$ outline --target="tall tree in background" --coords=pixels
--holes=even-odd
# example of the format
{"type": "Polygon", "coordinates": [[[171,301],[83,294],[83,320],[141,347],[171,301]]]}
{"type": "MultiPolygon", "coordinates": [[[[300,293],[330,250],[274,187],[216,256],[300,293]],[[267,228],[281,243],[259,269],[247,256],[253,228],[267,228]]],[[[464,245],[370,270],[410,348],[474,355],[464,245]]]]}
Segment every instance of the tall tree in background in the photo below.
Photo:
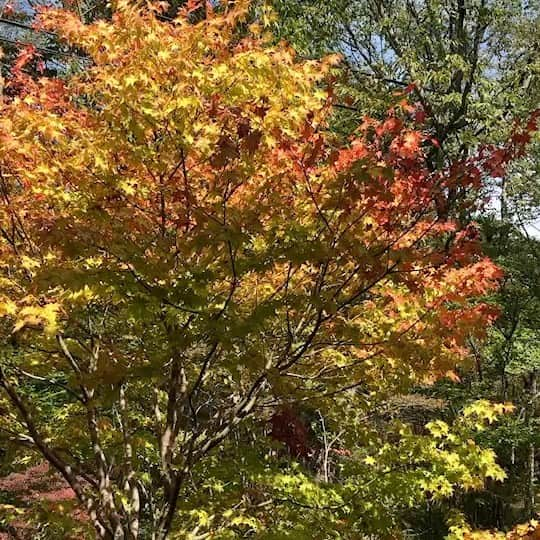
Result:
{"type": "MultiPolygon", "coordinates": [[[[345,87],[349,97],[345,108],[358,111],[360,116],[377,108],[383,111],[388,107],[389,90],[411,89],[411,101],[419,105],[418,119],[423,119],[439,145],[432,148],[428,160],[433,170],[445,167],[449,160],[473,155],[481,144],[499,144],[505,140],[514,121],[537,107],[539,96],[538,75],[540,50],[537,43],[539,16],[537,3],[517,0],[402,0],[332,0],[328,2],[300,2],[275,0],[273,4],[278,14],[276,31],[309,56],[338,51],[344,54],[348,67],[345,87]]],[[[524,179],[538,183],[528,167],[522,171],[521,184],[524,179]]],[[[449,193],[448,202],[452,202],[464,193],[449,193]]]]}
{"type": "Polygon", "coordinates": [[[392,87],[398,89],[414,85],[413,97],[423,106],[427,121],[440,145],[455,156],[471,150],[471,144],[481,137],[491,143],[502,140],[509,124],[522,112],[527,112],[538,96],[538,48],[534,40],[538,29],[538,7],[535,3],[512,0],[432,0],[410,1],[376,0],[332,0],[323,4],[316,2],[278,2],[274,2],[278,15],[278,31],[307,53],[316,55],[330,51],[343,53],[349,68],[350,82],[361,90],[358,100],[376,99],[380,90],[392,87]]]}

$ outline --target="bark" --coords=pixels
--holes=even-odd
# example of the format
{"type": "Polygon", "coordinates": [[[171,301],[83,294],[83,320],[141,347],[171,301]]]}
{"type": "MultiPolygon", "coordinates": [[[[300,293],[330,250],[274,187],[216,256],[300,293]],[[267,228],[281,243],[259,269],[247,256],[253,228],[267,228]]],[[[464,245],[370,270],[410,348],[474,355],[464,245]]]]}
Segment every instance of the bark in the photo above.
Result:
{"type": "MultiPolygon", "coordinates": [[[[527,470],[528,475],[527,482],[527,494],[525,510],[528,518],[533,518],[535,514],[536,469],[536,463],[535,454],[536,450],[533,442],[531,442],[528,449],[527,470]]],[[[532,421],[534,417],[537,386],[536,372],[532,372],[530,378],[530,395],[527,414],[527,423],[532,434],[532,421]]]]}

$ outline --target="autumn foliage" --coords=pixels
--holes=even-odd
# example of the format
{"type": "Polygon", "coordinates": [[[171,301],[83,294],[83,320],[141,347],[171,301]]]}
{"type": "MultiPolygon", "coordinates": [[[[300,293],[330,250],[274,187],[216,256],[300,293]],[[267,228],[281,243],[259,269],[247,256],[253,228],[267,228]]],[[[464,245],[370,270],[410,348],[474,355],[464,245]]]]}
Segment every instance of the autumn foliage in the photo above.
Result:
{"type": "Polygon", "coordinates": [[[496,287],[502,272],[480,253],[478,233],[472,224],[465,228],[439,211],[449,190],[479,188],[489,155],[435,174],[425,165],[424,151],[433,141],[410,126],[406,103],[396,106],[382,122],[367,118],[344,145],[327,130],[334,100],[329,75],[339,58],[302,61],[287,44],[269,45],[257,24],[242,38],[237,29],[248,7],[237,1],[235,7],[193,26],[183,13],[171,23],[158,20],[159,6],[140,10],[121,3],[111,21],[84,26],[73,14],[53,10],[43,13],[42,24],[90,57],[85,69],[69,77],[32,79],[18,62],[0,109],[0,271],[3,354],[0,375],[4,403],[14,413],[1,426],[19,433],[60,472],[88,511],[100,538],[137,538],[142,520],[151,524],[156,538],[165,538],[173,527],[176,503],[190,469],[215,450],[244,419],[257,413],[258,408],[296,399],[329,398],[345,391],[389,391],[448,375],[467,357],[466,338],[481,333],[497,312],[478,298],[496,287]],[[51,416],[37,403],[27,403],[24,387],[34,376],[62,387],[64,407],[51,416]]]}

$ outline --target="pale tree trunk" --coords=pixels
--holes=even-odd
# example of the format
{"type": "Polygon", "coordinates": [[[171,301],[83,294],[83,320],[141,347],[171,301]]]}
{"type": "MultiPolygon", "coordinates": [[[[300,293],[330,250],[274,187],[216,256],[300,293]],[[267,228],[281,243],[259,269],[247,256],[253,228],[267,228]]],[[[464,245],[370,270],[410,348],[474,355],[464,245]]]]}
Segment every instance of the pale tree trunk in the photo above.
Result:
{"type": "MultiPolygon", "coordinates": [[[[528,478],[527,479],[527,487],[526,504],[525,508],[528,518],[534,517],[535,513],[535,502],[536,466],[535,453],[536,449],[534,443],[530,442],[528,450],[527,469],[528,478]]],[[[530,431],[532,423],[535,413],[535,405],[537,390],[536,372],[532,372],[530,378],[530,396],[527,414],[527,422],[530,431]]]]}
{"type": "Polygon", "coordinates": [[[534,517],[535,511],[535,447],[533,443],[529,443],[528,460],[528,466],[527,464],[528,474],[527,492],[526,509],[527,517],[530,518],[534,517]]]}

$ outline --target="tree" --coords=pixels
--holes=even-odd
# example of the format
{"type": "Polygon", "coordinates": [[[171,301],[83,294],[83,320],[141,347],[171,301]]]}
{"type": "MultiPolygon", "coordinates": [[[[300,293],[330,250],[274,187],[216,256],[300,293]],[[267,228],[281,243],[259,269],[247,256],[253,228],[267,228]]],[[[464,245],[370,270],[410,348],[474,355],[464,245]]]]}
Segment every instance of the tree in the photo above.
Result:
{"type": "MultiPolygon", "coordinates": [[[[513,514],[520,519],[528,519],[535,516],[536,478],[536,449],[538,445],[537,428],[538,424],[537,405],[538,395],[536,380],[539,368],[538,327],[540,310],[539,303],[539,275],[535,263],[539,254],[539,243],[537,239],[524,235],[516,226],[492,218],[483,220],[486,249],[506,273],[495,299],[503,308],[501,315],[489,333],[489,339],[482,345],[474,345],[478,368],[472,377],[473,385],[469,392],[492,399],[512,400],[519,413],[494,432],[491,437],[492,444],[509,474],[509,486],[501,492],[499,499],[505,501],[504,506],[499,504],[501,513],[513,514]]],[[[509,521],[503,517],[500,522],[509,521]]]]}
{"type": "Polygon", "coordinates": [[[503,140],[512,119],[535,107],[538,94],[538,49],[534,38],[538,33],[538,3],[515,0],[424,0],[416,2],[398,2],[390,0],[333,0],[323,4],[316,2],[281,2],[272,2],[279,16],[276,26],[279,33],[288,38],[308,55],[319,55],[331,50],[343,52],[347,63],[350,86],[357,87],[360,106],[368,104],[372,107],[377,92],[412,86],[413,97],[422,105],[427,124],[439,141],[442,157],[471,153],[478,139],[492,143],[503,140]]]}
{"type": "MultiPolygon", "coordinates": [[[[332,0],[324,3],[274,0],[272,4],[279,16],[274,28],[278,35],[291,41],[300,51],[309,56],[338,51],[344,55],[347,66],[343,79],[342,122],[348,124],[360,115],[378,110],[384,114],[392,92],[408,88],[418,109],[417,115],[439,144],[430,149],[427,162],[435,170],[446,167],[453,159],[474,155],[483,144],[499,144],[506,141],[514,119],[526,116],[537,107],[539,92],[538,78],[539,50],[537,43],[539,14],[539,3],[516,0],[437,0],[405,1],[383,0],[332,0]]],[[[535,196],[537,151],[530,151],[523,167],[503,179],[496,179],[497,193],[501,187],[515,200],[530,202],[535,196]]],[[[466,189],[449,190],[444,211],[451,210],[457,200],[470,197],[466,189]]],[[[465,213],[460,218],[470,220],[472,215],[465,213]]]]}
{"type": "MultiPolygon", "coordinates": [[[[406,126],[395,110],[382,122],[366,119],[344,147],[327,130],[333,104],[332,86],[324,86],[337,58],[303,62],[284,44],[269,46],[256,23],[243,39],[235,28],[248,14],[248,6],[236,1],[235,6],[194,25],[189,22],[190,2],[173,23],[159,21],[160,6],[140,9],[121,2],[110,21],[84,25],[74,14],[51,10],[43,15],[43,26],[92,58],[89,69],[68,79],[29,77],[19,61],[2,105],[0,156],[3,344],[0,370],[3,416],[0,427],[8,440],[38,452],[63,476],[87,510],[99,538],[167,538],[174,527],[179,500],[189,492],[201,493],[196,474],[212,464],[216,451],[231,447],[231,438],[248,420],[289,401],[314,401],[326,411],[335,410],[335,397],[345,394],[349,403],[377,404],[375,396],[448,374],[466,355],[466,337],[481,334],[496,312],[477,298],[497,285],[501,271],[480,253],[478,232],[437,213],[436,196],[457,187],[478,188],[490,155],[434,173],[426,163],[431,140],[406,126]],[[36,398],[35,385],[56,389],[54,408],[36,398]]],[[[433,458],[438,478],[445,474],[444,462],[459,460],[458,468],[449,467],[443,496],[458,486],[478,487],[487,476],[502,477],[492,454],[475,445],[461,428],[447,440],[448,425],[433,424],[421,460],[411,462],[412,472],[433,458]]],[[[402,457],[388,443],[386,459],[402,467],[419,443],[397,428],[406,445],[402,457]]],[[[440,488],[426,480],[415,485],[426,497],[440,488]]],[[[399,474],[395,479],[405,487],[411,478],[399,474]]],[[[495,413],[484,403],[482,419],[495,413]]]]}
{"type": "MultiPolygon", "coordinates": [[[[367,110],[385,111],[390,100],[396,100],[389,91],[408,87],[411,98],[417,105],[417,115],[440,144],[431,150],[430,166],[439,170],[457,156],[473,155],[483,144],[497,145],[506,138],[514,119],[538,106],[538,2],[455,0],[432,1],[342,0],[323,2],[275,1],[273,5],[280,16],[275,23],[275,31],[290,40],[307,56],[340,50],[347,58],[340,103],[342,122],[349,123],[367,110]]],[[[526,238],[531,234],[538,235],[538,143],[533,139],[526,155],[510,167],[495,171],[482,193],[494,201],[477,212],[464,212],[452,202],[472,195],[464,190],[450,191],[442,209],[451,211],[463,221],[478,220],[482,221],[488,253],[504,268],[505,276],[500,294],[494,297],[501,307],[501,315],[486,344],[473,342],[476,372],[460,372],[461,383],[445,384],[435,389],[436,396],[449,401],[448,416],[474,398],[511,399],[520,412],[491,433],[489,438],[510,478],[504,485],[493,485],[484,493],[466,497],[463,506],[475,525],[505,527],[527,517],[522,511],[527,503],[531,512],[534,490],[523,487],[533,485],[536,437],[534,411],[536,407],[534,385],[538,312],[535,261],[537,250],[534,238],[526,238]],[[500,216],[498,220],[492,218],[495,209],[500,216]]]]}

